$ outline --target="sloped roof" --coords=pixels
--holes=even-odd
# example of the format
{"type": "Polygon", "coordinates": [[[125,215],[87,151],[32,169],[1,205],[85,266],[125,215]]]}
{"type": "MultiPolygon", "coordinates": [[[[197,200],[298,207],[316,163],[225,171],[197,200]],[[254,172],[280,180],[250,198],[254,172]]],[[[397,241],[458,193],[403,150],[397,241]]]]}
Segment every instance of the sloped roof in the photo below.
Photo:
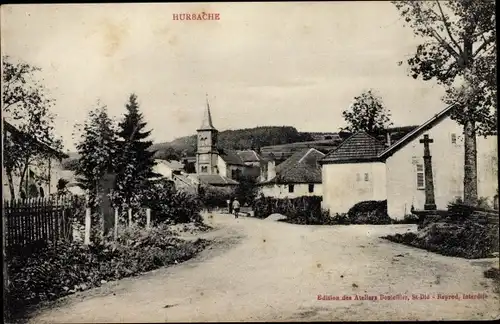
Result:
{"type": "Polygon", "coordinates": [[[356,133],[347,139],[336,149],[327,154],[320,162],[321,164],[336,163],[348,163],[378,161],[383,161],[398,151],[426,131],[433,127],[444,119],[450,116],[456,105],[448,106],[418,127],[412,126],[400,127],[395,130],[406,134],[392,145],[387,147],[380,141],[364,132],[360,132],[356,133]]]}
{"type": "Polygon", "coordinates": [[[254,150],[241,150],[243,151],[238,151],[236,152],[237,154],[243,162],[258,162],[263,160],[263,158],[254,150]]]}
{"type": "Polygon", "coordinates": [[[173,160],[167,161],[169,160],[156,159],[155,162],[160,163],[164,165],[175,171],[183,170],[183,164],[179,161],[173,160]]]}
{"type": "Polygon", "coordinates": [[[453,105],[448,106],[440,112],[436,114],[431,118],[421,125],[405,135],[405,136],[391,146],[386,149],[380,153],[380,158],[385,159],[404,147],[407,144],[426,131],[433,127],[445,118],[450,116],[453,110],[457,106],[453,104],[453,105]]]}
{"type": "Polygon", "coordinates": [[[60,151],[53,148],[49,145],[39,140],[32,137],[28,134],[24,133],[21,131],[15,126],[4,118],[3,119],[3,126],[4,130],[12,134],[17,136],[17,138],[25,138],[30,137],[36,141],[37,145],[38,145],[43,148],[43,150],[52,154],[58,158],[61,159],[65,158],[69,158],[69,156],[63,152],[60,151]]]}
{"type": "Polygon", "coordinates": [[[358,132],[348,138],[337,148],[326,155],[319,163],[335,163],[358,162],[365,162],[377,160],[379,155],[385,148],[384,144],[365,132],[358,132]]]}
{"type": "MultiPolygon", "coordinates": [[[[421,125],[411,125],[409,126],[404,126],[390,127],[382,131],[380,131],[370,135],[374,137],[381,142],[388,146],[388,134],[390,137],[390,143],[394,143],[398,141],[409,133],[416,129],[421,125]]],[[[341,135],[346,139],[355,134],[356,133],[352,133],[345,131],[341,131],[341,135]]]]}
{"type": "Polygon", "coordinates": [[[237,152],[232,150],[228,150],[224,149],[220,154],[221,158],[228,164],[237,165],[244,165],[244,163],[243,161],[237,153],[237,152]]]}
{"type": "Polygon", "coordinates": [[[313,148],[308,148],[295,153],[292,156],[276,167],[276,176],[265,183],[321,183],[322,181],[321,167],[318,163],[318,161],[325,156],[323,153],[313,148]]]}
{"type": "Polygon", "coordinates": [[[236,185],[239,183],[238,182],[232,179],[219,175],[196,175],[199,180],[199,181],[205,184],[212,185],[236,185]]]}

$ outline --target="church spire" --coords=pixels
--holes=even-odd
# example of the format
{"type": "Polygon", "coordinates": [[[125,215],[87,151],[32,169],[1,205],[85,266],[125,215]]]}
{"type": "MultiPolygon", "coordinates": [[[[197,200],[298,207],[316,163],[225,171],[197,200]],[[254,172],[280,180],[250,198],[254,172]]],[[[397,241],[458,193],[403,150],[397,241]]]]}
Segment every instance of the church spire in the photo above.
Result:
{"type": "Polygon", "coordinates": [[[206,96],[206,108],[202,124],[200,130],[207,130],[214,129],[215,131],[215,127],[213,126],[209,103],[208,98],[208,93],[206,96]]]}

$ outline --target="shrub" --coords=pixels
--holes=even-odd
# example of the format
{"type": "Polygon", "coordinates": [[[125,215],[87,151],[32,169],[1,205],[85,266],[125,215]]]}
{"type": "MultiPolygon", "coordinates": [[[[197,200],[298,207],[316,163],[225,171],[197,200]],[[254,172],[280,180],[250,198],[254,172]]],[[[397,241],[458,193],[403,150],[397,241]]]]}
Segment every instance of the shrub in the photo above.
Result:
{"type": "Polygon", "coordinates": [[[492,253],[498,251],[498,226],[486,226],[469,221],[460,224],[456,223],[435,223],[431,224],[417,234],[413,233],[391,235],[382,237],[391,241],[408,245],[438,253],[443,255],[461,257],[469,259],[483,258],[490,257],[492,253]]]}
{"type": "Polygon", "coordinates": [[[21,315],[27,307],[35,305],[43,301],[52,300],[82,290],[101,285],[102,280],[114,280],[190,259],[207,245],[207,241],[198,239],[197,241],[185,241],[172,236],[167,226],[159,226],[148,231],[138,226],[134,226],[122,232],[116,242],[97,244],[86,246],[75,243],[61,242],[56,246],[50,246],[37,254],[25,257],[21,256],[8,260],[9,284],[7,299],[11,315],[21,315]]]}
{"type": "Polygon", "coordinates": [[[247,176],[243,176],[238,178],[239,184],[235,187],[233,192],[234,196],[238,199],[242,206],[247,204],[251,205],[256,198],[258,190],[257,183],[256,179],[253,177],[247,176]]]}
{"type": "Polygon", "coordinates": [[[227,200],[229,200],[235,196],[235,190],[232,188],[220,188],[212,186],[205,186],[200,189],[200,199],[204,207],[209,210],[213,208],[223,208],[227,206],[227,200]]]}
{"type": "Polygon", "coordinates": [[[253,204],[254,216],[260,218],[264,218],[274,213],[278,213],[287,216],[287,222],[298,224],[304,224],[317,225],[328,224],[332,221],[328,211],[323,210],[321,207],[322,197],[316,196],[305,196],[292,199],[281,199],[269,197],[265,197],[261,195],[253,204]]]}
{"type": "MultiPolygon", "coordinates": [[[[170,182],[158,182],[149,189],[144,191],[141,201],[141,207],[147,207],[151,209],[151,221],[157,223],[165,222],[170,223],[175,223],[202,222],[202,217],[200,216],[201,204],[197,197],[188,193],[180,191],[176,191],[170,182]]],[[[145,214],[138,218],[145,221],[145,214]]],[[[143,209],[140,213],[146,213],[143,209]]]]}
{"type": "Polygon", "coordinates": [[[354,205],[348,212],[348,217],[351,224],[391,224],[392,220],[387,213],[387,201],[385,200],[383,201],[366,201],[360,202],[354,205]]]}

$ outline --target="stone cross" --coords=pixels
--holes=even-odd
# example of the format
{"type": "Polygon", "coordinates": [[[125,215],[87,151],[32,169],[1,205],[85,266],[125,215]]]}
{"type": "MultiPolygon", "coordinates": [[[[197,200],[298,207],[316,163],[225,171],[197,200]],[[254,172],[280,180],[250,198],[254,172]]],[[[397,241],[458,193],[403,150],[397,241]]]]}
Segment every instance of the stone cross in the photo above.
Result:
{"type": "Polygon", "coordinates": [[[435,198],[434,193],[434,188],[432,168],[432,158],[430,154],[430,149],[429,144],[434,142],[431,140],[427,134],[419,142],[424,144],[424,166],[425,188],[425,201],[424,210],[436,210],[435,198]]]}

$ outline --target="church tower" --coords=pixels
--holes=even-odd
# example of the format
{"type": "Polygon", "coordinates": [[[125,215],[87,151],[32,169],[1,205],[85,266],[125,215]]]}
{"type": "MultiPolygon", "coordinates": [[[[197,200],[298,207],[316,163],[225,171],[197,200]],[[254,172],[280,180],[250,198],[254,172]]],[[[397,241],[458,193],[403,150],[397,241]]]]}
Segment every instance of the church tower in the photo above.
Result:
{"type": "Polygon", "coordinates": [[[207,97],[206,105],[206,109],[201,127],[197,131],[197,142],[196,165],[196,170],[197,174],[218,174],[219,172],[217,165],[218,163],[217,138],[218,131],[213,127],[209,103],[207,97]]]}

